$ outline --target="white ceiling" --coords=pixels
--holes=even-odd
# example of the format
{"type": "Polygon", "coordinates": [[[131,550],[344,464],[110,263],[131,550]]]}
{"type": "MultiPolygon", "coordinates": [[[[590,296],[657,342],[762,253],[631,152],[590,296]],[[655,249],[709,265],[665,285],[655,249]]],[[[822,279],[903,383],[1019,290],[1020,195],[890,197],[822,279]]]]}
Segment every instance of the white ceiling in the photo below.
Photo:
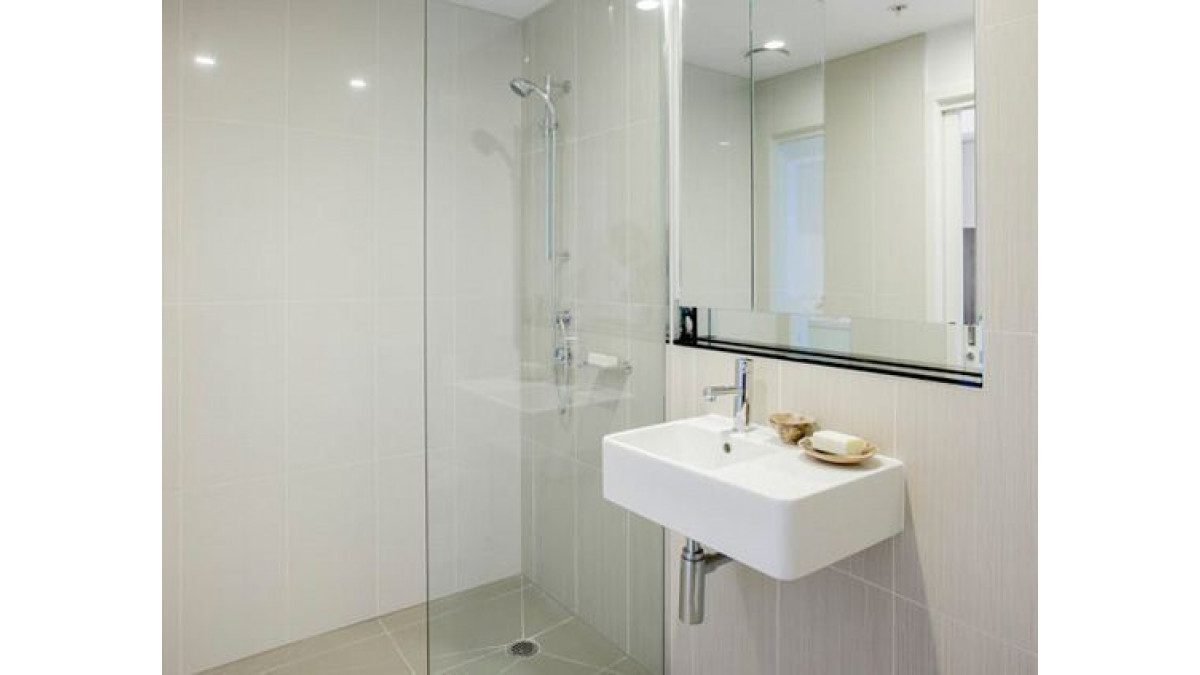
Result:
{"type": "MultiPolygon", "coordinates": [[[[974,0],[754,0],[754,40],[758,45],[773,39],[784,39],[791,54],[765,53],[755,58],[755,79],[762,79],[817,63],[823,58],[832,59],[937,28],[973,19],[974,0]],[[898,15],[886,8],[897,3],[907,4],[907,8],[898,15]]],[[[717,71],[748,77],[750,61],[743,56],[750,47],[750,0],[682,0],[684,28],[684,61],[717,71]]],[[[455,4],[523,20],[554,0],[449,0],[455,4]]]]}
{"type": "Polygon", "coordinates": [[[524,19],[554,0],[450,0],[451,3],[517,19],[524,19]]]}
{"type": "MultiPolygon", "coordinates": [[[[762,79],[819,62],[823,51],[825,59],[832,59],[930,30],[971,20],[974,15],[974,0],[797,0],[754,0],[754,41],[758,44],[774,39],[784,39],[791,54],[766,53],[755,57],[755,79],[762,79]],[[898,15],[886,8],[903,2],[909,7],[898,15]]],[[[727,0],[684,0],[684,61],[717,71],[749,77],[749,60],[742,55],[748,50],[750,18],[746,3],[727,0]]]]}

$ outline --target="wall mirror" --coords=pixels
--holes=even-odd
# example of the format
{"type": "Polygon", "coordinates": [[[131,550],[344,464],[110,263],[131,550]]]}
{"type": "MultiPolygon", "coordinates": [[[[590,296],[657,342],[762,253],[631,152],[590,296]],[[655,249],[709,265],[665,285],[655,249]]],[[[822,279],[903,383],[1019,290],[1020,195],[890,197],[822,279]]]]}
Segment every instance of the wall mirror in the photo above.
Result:
{"type": "Polygon", "coordinates": [[[977,382],[983,359],[977,284],[974,0],[751,0],[687,0],[683,5],[679,92],[678,257],[677,302],[695,310],[695,335],[703,345],[734,350],[765,349],[820,359],[842,359],[868,367],[929,372],[977,382]]]}

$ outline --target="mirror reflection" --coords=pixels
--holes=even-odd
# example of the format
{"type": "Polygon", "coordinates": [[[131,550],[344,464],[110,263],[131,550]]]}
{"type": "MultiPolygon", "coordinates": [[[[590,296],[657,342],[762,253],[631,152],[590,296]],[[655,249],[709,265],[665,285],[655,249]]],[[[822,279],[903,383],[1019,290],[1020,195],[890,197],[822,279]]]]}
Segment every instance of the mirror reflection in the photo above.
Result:
{"type": "Polygon", "coordinates": [[[969,0],[917,0],[907,3],[854,0],[755,0],[751,7],[713,0],[693,0],[685,5],[681,154],[681,304],[720,311],[705,314],[705,328],[725,338],[977,368],[981,354],[973,327],[980,319],[976,289],[976,135],[973,2],[969,0]]]}

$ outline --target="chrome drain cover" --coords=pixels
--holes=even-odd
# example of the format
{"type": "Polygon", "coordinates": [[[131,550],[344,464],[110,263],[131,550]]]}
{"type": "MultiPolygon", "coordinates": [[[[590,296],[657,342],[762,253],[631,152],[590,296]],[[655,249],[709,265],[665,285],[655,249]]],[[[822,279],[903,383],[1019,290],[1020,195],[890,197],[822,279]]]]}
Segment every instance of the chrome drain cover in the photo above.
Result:
{"type": "Polygon", "coordinates": [[[530,640],[520,640],[511,644],[508,648],[508,653],[513,656],[526,658],[531,657],[537,654],[539,650],[538,644],[530,640]]]}

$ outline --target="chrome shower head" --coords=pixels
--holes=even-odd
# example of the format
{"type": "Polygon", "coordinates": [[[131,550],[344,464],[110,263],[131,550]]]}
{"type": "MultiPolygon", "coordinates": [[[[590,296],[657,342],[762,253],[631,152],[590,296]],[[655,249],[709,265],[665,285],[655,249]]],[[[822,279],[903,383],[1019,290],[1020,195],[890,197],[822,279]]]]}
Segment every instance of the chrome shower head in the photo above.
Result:
{"type": "Polygon", "coordinates": [[[546,94],[539,86],[524,78],[514,78],[509,84],[511,90],[517,95],[523,98],[527,97],[532,93],[537,92],[541,97],[546,98],[546,94]]]}

